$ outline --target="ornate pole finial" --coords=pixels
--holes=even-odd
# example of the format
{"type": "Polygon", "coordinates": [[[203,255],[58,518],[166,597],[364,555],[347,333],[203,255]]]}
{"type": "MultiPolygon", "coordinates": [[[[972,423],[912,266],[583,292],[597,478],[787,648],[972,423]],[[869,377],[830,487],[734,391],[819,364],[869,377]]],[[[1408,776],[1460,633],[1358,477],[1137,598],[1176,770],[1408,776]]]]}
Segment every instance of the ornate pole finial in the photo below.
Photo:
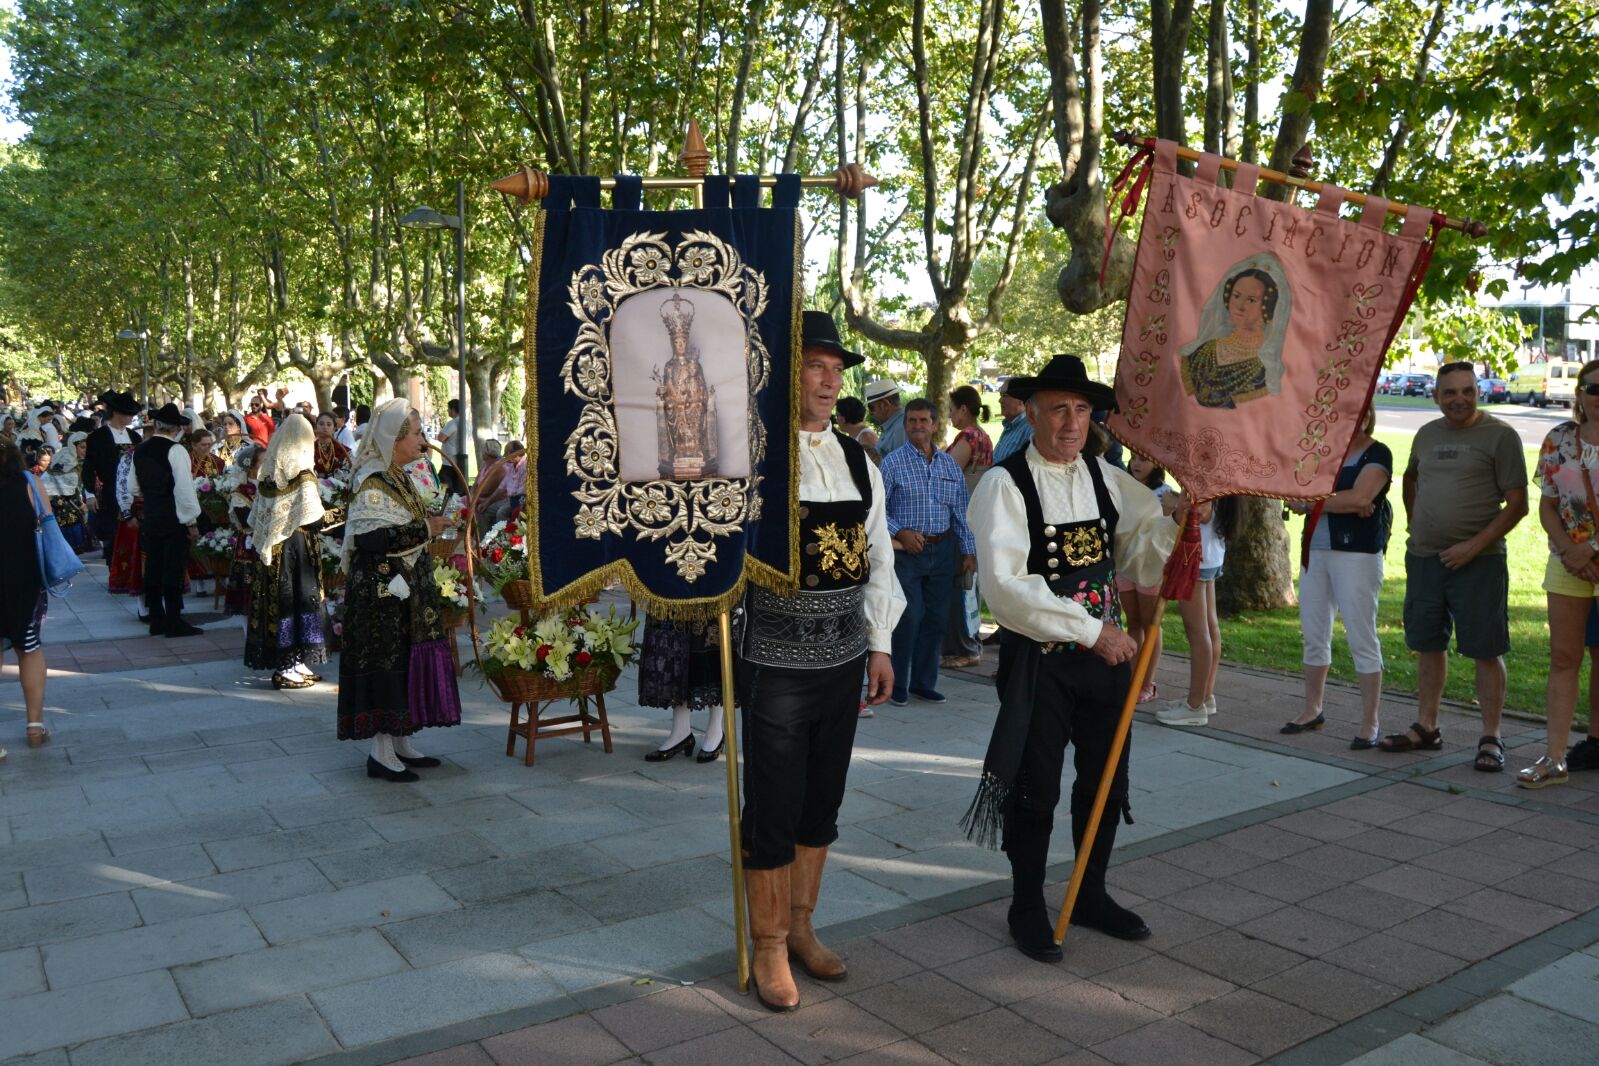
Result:
{"type": "Polygon", "coordinates": [[[685,144],[679,158],[690,176],[701,179],[708,172],[711,156],[696,120],[690,118],[685,144]]]}
{"type": "Polygon", "coordinates": [[[525,205],[533,199],[542,199],[548,194],[549,186],[548,174],[524,165],[517,172],[492,182],[492,189],[516,197],[525,205]]]}

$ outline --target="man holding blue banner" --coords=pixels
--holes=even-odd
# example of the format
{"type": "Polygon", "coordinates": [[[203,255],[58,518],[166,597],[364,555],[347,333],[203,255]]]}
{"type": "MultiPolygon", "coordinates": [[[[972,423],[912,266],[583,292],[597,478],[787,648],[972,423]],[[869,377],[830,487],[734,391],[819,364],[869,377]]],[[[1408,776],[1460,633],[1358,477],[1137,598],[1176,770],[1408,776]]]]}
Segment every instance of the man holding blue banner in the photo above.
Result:
{"type": "Polygon", "coordinates": [[[812,978],[837,982],[847,975],[841,958],[818,941],[811,924],[829,847],[838,836],[837,819],[852,751],[863,672],[870,704],[887,699],[895,681],[889,653],[894,626],[904,608],[885,517],[883,481],[860,444],[831,428],[830,417],[846,368],[860,364],[862,356],[843,347],[830,314],[805,311],[798,428],[801,570],[799,591],[785,596],[751,584],[739,676],[745,763],[742,841],[753,948],[753,975],[757,997],[772,1011],[790,1011],[800,1003],[788,960],[793,956],[812,978]]]}

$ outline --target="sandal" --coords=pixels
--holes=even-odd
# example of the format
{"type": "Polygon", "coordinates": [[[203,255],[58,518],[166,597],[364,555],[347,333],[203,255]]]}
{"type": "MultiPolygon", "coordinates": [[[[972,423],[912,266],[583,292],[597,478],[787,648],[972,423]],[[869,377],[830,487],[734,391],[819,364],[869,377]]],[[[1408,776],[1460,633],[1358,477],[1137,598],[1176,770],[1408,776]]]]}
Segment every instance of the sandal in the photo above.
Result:
{"type": "Polygon", "coordinates": [[[1502,772],[1505,766],[1505,752],[1502,740],[1498,736],[1486,735],[1479,739],[1477,752],[1474,762],[1474,769],[1481,772],[1502,772]]]}
{"type": "Polygon", "coordinates": [[[1387,735],[1377,745],[1378,749],[1387,752],[1432,751],[1441,750],[1442,746],[1441,730],[1435,729],[1428,730],[1418,722],[1414,722],[1405,733],[1387,735]]]}
{"type": "Polygon", "coordinates": [[[1158,684],[1154,682],[1150,682],[1144,686],[1137,700],[1138,704],[1144,704],[1152,701],[1158,698],[1158,684]]]}
{"type": "Polygon", "coordinates": [[[26,737],[30,748],[37,748],[48,742],[50,735],[49,730],[41,723],[31,723],[26,726],[26,737]]]}
{"type": "Polygon", "coordinates": [[[1568,782],[1569,776],[1565,761],[1555,762],[1546,755],[1538,759],[1533,765],[1518,772],[1517,783],[1521,788],[1538,789],[1554,785],[1560,785],[1568,782]]]}

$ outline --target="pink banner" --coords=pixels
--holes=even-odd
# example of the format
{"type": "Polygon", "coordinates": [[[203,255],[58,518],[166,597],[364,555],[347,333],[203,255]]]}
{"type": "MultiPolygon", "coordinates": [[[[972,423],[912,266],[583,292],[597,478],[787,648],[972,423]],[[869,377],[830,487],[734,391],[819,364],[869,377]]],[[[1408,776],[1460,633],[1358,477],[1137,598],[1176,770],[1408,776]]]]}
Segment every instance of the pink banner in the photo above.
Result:
{"type": "Polygon", "coordinates": [[[1345,191],[1327,185],[1314,211],[1254,196],[1259,167],[1240,163],[1232,189],[1217,184],[1221,158],[1206,154],[1192,178],[1175,173],[1176,145],[1157,141],[1115,381],[1120,411],[1111,415],[1107,427],[1130,448],[1161,464],[1197,500],[1240,494],[1311,499],[1328,495],[1383,363],[1384,353],[1426,266],[1433,211],[1411,207],[1397,236],[1383,231],[1388,201],[1371,197],[1358,222],[1339,218],[1345,191]]]}

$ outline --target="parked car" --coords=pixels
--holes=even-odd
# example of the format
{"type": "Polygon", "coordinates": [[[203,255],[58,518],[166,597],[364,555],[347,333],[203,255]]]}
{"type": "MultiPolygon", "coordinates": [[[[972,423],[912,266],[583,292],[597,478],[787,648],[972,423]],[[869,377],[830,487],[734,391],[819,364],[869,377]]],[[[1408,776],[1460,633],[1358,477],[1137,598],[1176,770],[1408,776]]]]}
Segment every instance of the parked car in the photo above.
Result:
{"type": "Polygon", "coordinates": [[[1423,374],[1405,374],[1400,376],[1400,381],[1390,388],[1396,390],[1400,395],[1407,396],[1432,397],[1434,390],[1434,380],[1431,375],[1423,374]]]}
{"type": "Polygon", "coordinates": [[[1379,395],[1391,395],[1391,384],[1401,375],[1394,373],[1383,373],[1378,376],[1375,389],[1375,393],[1379,395]]]}
{"type": "Polygon", "coordinates": [[[1510,395],[1508,382],[1503,379],[1488,377],[1484,377],[1478,380],[1478,395],[1480,403],[1504,403],[1509,401],[1510,395]]]}

